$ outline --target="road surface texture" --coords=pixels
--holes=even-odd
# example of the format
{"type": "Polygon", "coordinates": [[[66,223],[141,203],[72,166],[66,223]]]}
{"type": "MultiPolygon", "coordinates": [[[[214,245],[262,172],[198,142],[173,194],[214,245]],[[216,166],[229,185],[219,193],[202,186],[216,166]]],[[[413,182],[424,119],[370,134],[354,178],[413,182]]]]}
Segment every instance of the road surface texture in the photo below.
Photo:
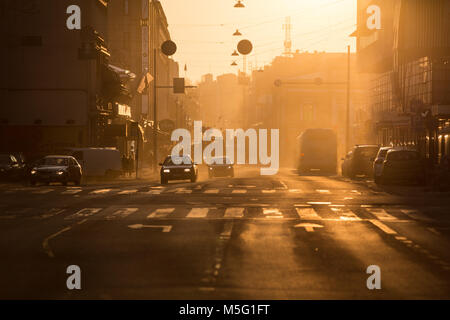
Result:
{"type": "Polygon", "coordinates": [[[207,179],[203,171],[198,183],[174,182],[162,187],[157,181],[142,181],[67,187],[56,185],[31,187],[16,185],[0,189],[0,241],[1,263],[0,298],[101,299],[429,299],[450,299],[450,198],[442,194],[414,193],[401,195],[384,191],[364,181],[351,181],[339,177],[299,176],[292,170],[284,169],[276,176],[260,176],[258,168],[236,168],[236,178],[207,179]],[[81,290],[67,290],[67,268],[72,264],[81,268],[81,290]],[[366,283],[369,276],[365,270],[372,265],[379,266],[381,271],[381,290],[368,290],[366,283]]]}

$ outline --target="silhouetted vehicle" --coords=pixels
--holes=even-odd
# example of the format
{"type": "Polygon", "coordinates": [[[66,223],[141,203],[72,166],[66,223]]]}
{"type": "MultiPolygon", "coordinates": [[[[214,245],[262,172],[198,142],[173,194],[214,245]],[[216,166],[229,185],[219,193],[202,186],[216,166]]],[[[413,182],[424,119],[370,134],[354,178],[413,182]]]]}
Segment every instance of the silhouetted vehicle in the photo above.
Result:
{"type": "Polygon", "coordinates": [[[363,175],[369,177],[373,177],[373,163],[378,152],[380,148],[378,145],[356,145],[353,150],[348,153],[344,159],[341,167],[342,171],[342,175],[348,177],[352,179],[359,175],[363,175]]]}
{"type": "Polygon", "coordinates": [[[209,178],[218,177],[234,177],[234,167],[230,159],[226,157],[222,157],[220,158],[216,158],[212,159],[212,163],[208,165],[208,174],[209,178]]]}
{"type": "Polygon", "coordinates": [[[409,182],[407,183],[415,182],[421,185],[425,183],[425,166],[424,162],[421,158],[419,152],[408,150],[398,150],[392,149],[387,152],[386,157],[383,163],[383,166],[379,181],[381,184],[385,184],[397,182],[409,182]]]}
{"type": "Polygon", "coordinates": [[[24,171],[24,165],[21,164],[13,154],[8,153],[6,154],[0,154],[0,179],[3,180],[13,181],[22,178],[24,171]]]}
{"type": "Polygon", "coordinates": [[[66,186],[69,182],[73,182],[77,185],[80,185],[82,176],[82,170],[80,165],[74,157],[70,156],[47,156],[35,163],[30,173],[30,183],[34,185],[39,182],[42,182],[48,184],[52,182],[59,182],[66,186]]]}
{"type": "Polygon", "coordinates": [[[168,156],[163,163],[160,163],[161,169],[160,173],[161,179],[161,184],[167,184],[171,180],[186,180],[188,179],[192,182],[196,182],[198,177],[198,168],[196,164],[192,160],[189,156],[178,156],[176,157],[168,156]]]}
{"type": "Polygon", "coordinates": [[[72,148],[66,150],[66,153],[76,158],[82,167],[83,175],[87,177],[102,177],[117,178],[123,173],[122,162],[119,150],[112,148],[72,148]]]}
{"type": "Polygon", "coordinates": [[[381,174],[382,173],[383,165],[385,159],[388,151],[392,149],[392,147],[381,147],[379,150],[377,155],[373,163],[373,171],[374,179],[375,183],[379,183],[381,174]]]}
{"type": "Polygon", "coordinates": [[[337,166],[337,140],[335,132],[330,129],[306,129],[297,139],[297,162],[298,160],[297,168],[299,173],[302,174],[313,171],[318,171],[330,174],[335,174],[337,166]]]}

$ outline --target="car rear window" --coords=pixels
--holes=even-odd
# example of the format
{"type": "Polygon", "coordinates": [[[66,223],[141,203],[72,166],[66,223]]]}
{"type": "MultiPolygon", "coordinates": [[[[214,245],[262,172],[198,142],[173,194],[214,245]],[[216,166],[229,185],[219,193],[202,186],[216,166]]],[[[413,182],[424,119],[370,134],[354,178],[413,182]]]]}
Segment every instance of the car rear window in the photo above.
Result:
{"type": "Polygon", "coordinates": [[[376,157],[379,150],[379,148],[375,147],[363,147],[357,149],[357,153],[360,157],[367,158],[372,158],[376,157]]]}
{"type": "Polygon", "coordinates": [[[417,160],[420,158],[418,153],[416,152],[401,151],[399,152],[392,152],[388,153],[387,158],[387,160],[394,161],[404,161],[417,160]]]}

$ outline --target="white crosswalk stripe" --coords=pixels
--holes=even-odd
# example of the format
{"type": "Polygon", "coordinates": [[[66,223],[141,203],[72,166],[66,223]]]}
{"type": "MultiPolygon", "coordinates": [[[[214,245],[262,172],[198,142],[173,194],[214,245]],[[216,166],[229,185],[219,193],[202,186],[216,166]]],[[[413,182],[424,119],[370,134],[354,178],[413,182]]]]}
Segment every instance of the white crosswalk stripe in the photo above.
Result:
{"type": "Polygon", "coordinates": [[[233,190],[232,193],[235,194],[243,194],[247,193],[247,190],[245,189],[235,189],[237,190],[233,190]]]}
{"type": "Polygon", "coordinates": [[[272,193],[276,193],[277,191],[278,190],[270,189],[266,189],[262,190],[262,193],[266,193],[267,194],[272,193]]]}
{"type": "Polygon", "coordinates": [[[187,218],[205,218],[207,215],[209,211],[209,208],[192,208],[190,212],[188,213],[187,218]]]}
{"type": "Polygon", "coordinates": [[[74,214],[67,217],[64,219],[66,220],[89,217],[101,211],[103,209],[101,208],[85,208],[80,210],[74,214]]]}
{"type": "Polygon", "coordinates": [[[434,221],[434,219],[432,219],[426,216],[417,210],[415,209],[401,209],[400,211],[404,214],[411,218],[415,220],[430,222],[434,221]]]}
{"type": "Polygon", "coordinates": [[[42,189],[38,190],[32,191],[32,194],[47,194],[56,190],[53,189],[42,189]]]}
{"type": "Polygon", "coordinates": [[[263,208],[263,215],[268,219],[282,219],[283,217],[283,215],[281,211],[277,208],[263,208]]]}
{"type": "Polygon", "coordinates": [[[117,219],[124,218],[138,211],[138,208],[121,208],[116,210],[112,213],[113,214],[107,216],[106,219],[109,220],[113,220],[117,219]]]}
{"type": "Polygon", "coordinates": [[[108,193],[112,191],[112,189],[97,189],[99,190],[95,190],[91,192],[90,193],[90,194],[95,195],[104,194],[108,193]]]}
{"type": "Polygon", "coordinates": [[[348,221],[358,221],[362,220],[362,219],[358,217],[355,213],[347,208],[343,207],[332,207],[331,210],[337,214],[339,215],[339,219],[341,220],[348,221]]]}
{"type": "Polygon", "coordinates": [[[207,189],[209,190],[205,190],[204,193],[207,194],[217,194],[219,193],[219,189],[207,189]]]}
{"type": "Polygon", "coordinates": [[[366,208],[366,210],[372,214],[380,220],[384,221],[388,221],[397,220],[397,218],[387,213],[385,209],[379,208],[366,208]]]}
{"type": "Polygon", "coordinates": [[[127,195],[136,193],[139,191],[136,189],[133,189],[129,190],[125,190],[118,192],[118,195],[127,195]]]}
{"type": "Polygon", "coordinates": [[[227,208],[224,215],[225,218],[242,218],[244,215],[245,208],[227,208]]]}
{"type": "Polygon", "coordinates": [[[61,193],[63,194],[66,195],[72,195],[77,194],[83,191],[81,188],[70,188],[65,191],[61,193]]]}
{"type": "Polygon", "coordinates": [[[297,213],[300,219],[305,220],[320,220],[322,219],[316,212],[313,207],[306,207],[304,208],[296,208],[297,213]]]}
{"type": "Polygon", "coordinates": [[[152,218],[164,218],[171,214],[175,211],[175,208],[159,208],[161,209],[157,209],[148,215],[147,218],[151,219],[152,218]]]}

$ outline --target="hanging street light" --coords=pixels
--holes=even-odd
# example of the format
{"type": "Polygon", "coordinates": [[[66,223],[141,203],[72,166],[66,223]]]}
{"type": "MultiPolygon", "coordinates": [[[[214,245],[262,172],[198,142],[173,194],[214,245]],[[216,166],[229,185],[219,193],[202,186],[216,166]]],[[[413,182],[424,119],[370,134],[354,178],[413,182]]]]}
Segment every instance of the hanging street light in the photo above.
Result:
{"type": "Polygon", "coordinates": [[[237,64],[234,60],[231,64],[231,66],[237,66],[237,64]]]}
{"type": "Polygon", "coordinates": [[[243,35],[239,32],[238,28],[235,33],[234,32],[233,36],[241,36],[243,35]]]}
{"type": "Polygon", "coordinates": [[[245,6],[246,5],[242,4],[241,0],[237,0],[239,1],[233,6],[236,8],[245,8],[245,6]]]}
{"type": "Polygon", "coordinates": [[[233,56],[239,56],[239,54],[235,49],[234,52],[230,55],[233,56]]]}

